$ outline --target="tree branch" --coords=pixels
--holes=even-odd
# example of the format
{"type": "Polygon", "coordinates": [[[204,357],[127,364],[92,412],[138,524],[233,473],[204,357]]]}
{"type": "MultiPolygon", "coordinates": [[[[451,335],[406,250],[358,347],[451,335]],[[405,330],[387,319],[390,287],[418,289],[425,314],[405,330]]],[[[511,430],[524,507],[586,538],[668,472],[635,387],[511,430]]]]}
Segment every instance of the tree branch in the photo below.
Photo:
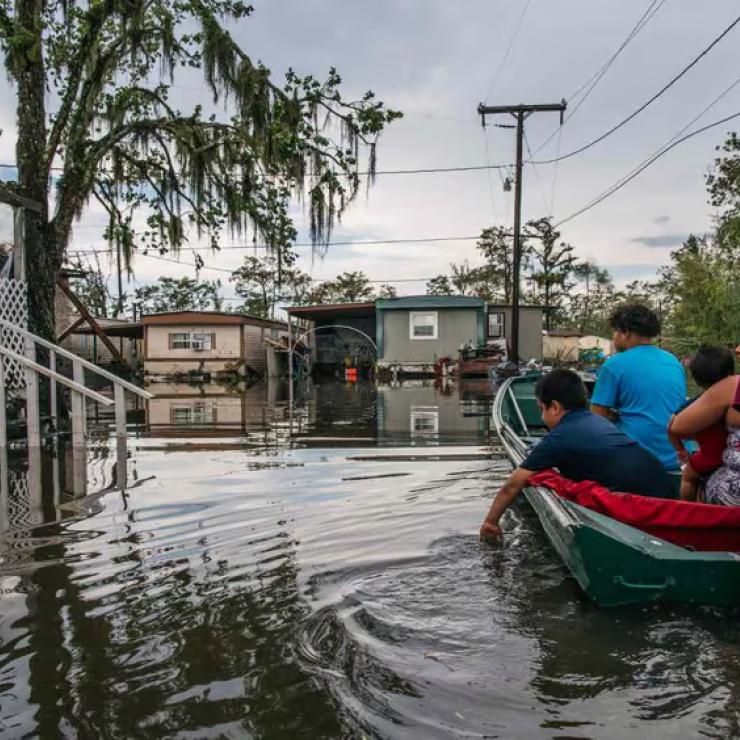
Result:
{"type": "Polygon", "coordinates": [[[87,29],[79,43],[77,52],[69,66],[69,73],[65,95],[62,99],[59,110],[51,129],[47,146],[46,165],[47,170],[51,167],[65,129],[70,118],[83,76],[91,55],[97,50],[97,39],[104,25],[106,18],[115,11],[115,0],[107,0],[102,3],[93,5],[87,12],[87,29]]]}
{"type": "Polygon", "coordinates": [[[7,42],[13,35],[15,31],[15,25],[8,13],[7,3],[4,1],[0,7],[0,36],[7,42]]]}

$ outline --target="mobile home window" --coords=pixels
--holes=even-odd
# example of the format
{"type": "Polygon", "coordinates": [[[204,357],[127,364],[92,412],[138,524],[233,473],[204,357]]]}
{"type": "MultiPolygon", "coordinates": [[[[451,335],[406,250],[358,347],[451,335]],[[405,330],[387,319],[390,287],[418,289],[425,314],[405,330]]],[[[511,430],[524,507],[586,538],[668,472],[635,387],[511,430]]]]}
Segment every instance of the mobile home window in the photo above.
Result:
{"type": "Polygon", "coordinates": [[[417,340],[432,340],[438,338],[438,314],[435,312],[415,312],[410,314],[410,338],[417,340]]]}
{"type": "Polygon", "coordinates": [[[505,331],[504,314],[499,312],[488,314],[488,337],[492,339],[502,339],[505,335],[505,331]]]}
{"type": "Polygon", "coordinates": [[[215,335],[211,333],[193,332],[181,332],[177,333],[171,333],[169,336],[171,349],[186,350],[210,350],[215,348],[215,335]]]}
{"type": "Polygon", "coordinates": [[[172,407],[171,412],[172,425],[188,425],[211,424],[215,423],[215,409],[211,406],[207,406],[203,404],[197,404],[193,406],[172,407]]]}
{"type": "Polygon", "coordinates": [[[410,421],[411,433],[413,437],[434,437],[438,435],[439,431],[439,411],[437,407],[411,407],[410,421]]]}

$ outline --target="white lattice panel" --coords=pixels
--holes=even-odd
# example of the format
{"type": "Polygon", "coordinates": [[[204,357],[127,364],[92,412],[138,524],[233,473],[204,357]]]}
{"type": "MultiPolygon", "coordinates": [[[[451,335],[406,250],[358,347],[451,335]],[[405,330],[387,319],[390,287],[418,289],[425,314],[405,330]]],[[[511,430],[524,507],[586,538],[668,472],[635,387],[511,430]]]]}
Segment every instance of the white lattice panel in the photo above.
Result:
{"type": "Polygon", "coordinates": [[[16,529],[31,526],[33,523],[33,514],[30,499],[26,472],[21,470],[11,468],[9,472],[9,494],[7,515],[10,529],[16,529]]]}
{"type": "MultiPolygon", "coordinates": [[[[0,318],[12,323],[20,328],[26,329],[28,325],[27,290],[25,282],[20,280],[0,278],[0,318]]],[[[19,354],[24,354],[24,338],[16,332],[5,328],[0,328],[0,342],[4,346],[19,354]]],[[[8,388],[20,388],[25,385],[24,374],[18,363],[11,360],[6,360],[6,383],[8,388]]]]}

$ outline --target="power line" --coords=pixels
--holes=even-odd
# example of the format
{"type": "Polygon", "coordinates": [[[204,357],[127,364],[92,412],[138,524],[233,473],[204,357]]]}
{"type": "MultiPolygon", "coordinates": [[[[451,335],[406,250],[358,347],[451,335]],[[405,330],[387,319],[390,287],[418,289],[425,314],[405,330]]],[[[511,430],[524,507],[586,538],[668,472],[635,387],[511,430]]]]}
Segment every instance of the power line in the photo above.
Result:
{"type": "MultiPolygon", "coordinates": [[[[547,215],[551,217],[553,215],[547,201],[543,184],[537,166],[533,164],[533,168],[538,185],[538,187],[547,215]]],[[[526,132],[527,131],[523,131],[523,137],[526,148],[531,159],[533,157],[531,149],[526,132]]]]}
{"type": "MultiPolygon", "coordinates": [[[[492,216],[495,223],[496,218],[496,201],[494,193],[494,187],[492,173],[490,169],[487,173],[487,177],[492,209],[492,216]]],[[[482,131],[486,159],[486,163],[490,164],[490,156],[489,145],[486,128],[483,126],[482,131]]]]}
{"type": "MultiPolygon", "coordinates": [[[[398,283],[425,282],[429,281],[433,278],[427,277],[420,277],[416,278],[395,278],[368,280],[367,282],[371,284],[398,283]]],[[[161,261],[187,266],[191,266],[189,263],[156,255],[151,255],[147,254],[142,256],[161,261]]],[[[206,270],[231,274],[235,271],[231,269],[204,265],[196,268],[198,272],[206,270]]],[[[324,282],[331,281],[333,278],[308,278],[312,282],[324,282]]]]}
{"type": "MultiPolygon", "coordinates": [[[[628,175],[609,188],[589,203],[566,218],[556,223],[554,227],[559,227],[571,221],[590,210],[620,190],[637,177],[655,162],[680,144],[706,131],[740,117],[740,112],[736,113],[707,125],[670,143],[662,148],[628,175]]],[[[740,83],[740,78],[734,86],[740,83]]],[[[684,130],[693,124],[690,123],[684,130]]]]}
{"type": "Polygon", "coordinates": [[[640,32],[658,12],[665,2],[665,0],[653,0],[651,4],[624,41],[617,50],[596,75],[593,81],[590,85],[581,99],[569,113],[566,117],[565,122],[572,118],[578,110],[585,102],[610,68],[621,54],[640,32]]]}
{"type": "MultiPolygon", "coordinates": [[[[333,242],[325,246],[333,247],[338,246],[353,246],[415,244],[420,244],[469,241],[476,241],[480,239],[480,235],[473,236],[445,237],[380,240],[333,242]]],[[[219,251],[244,250],[271,250],[275,248],[267,245],[228,245],[220,247],[219,251]]],[[[211,250],[206,247],[181,247],[179,251],[206,252],[211,250]]],[[[108,250],[77,250],[76,254],[91,254],[100,253],[108,250]]],[[[292,244],[292,248],[312,248],[316,246],[311,243],[292,244]]],[[[140,252],[136,252],[144,256],[153,256],[140,252]]]]}
{"type": "Polygon", "coordinates": [[[650,5],[634,26],[625,40],[601,68],[568,99],[573,100],[585,90],[586,92],[582,100],[578,102],[571,112],[566,118],[566,120],[572,117],[576,111],[588,97],[605,74],[627,47],[637,36],[657,13],[666,0],[652,0],[650,5]],[[659,1],[657,9],[655,6],[659,1]]]}
{"type": "Polygon", "coordinates": [[[527,0],[520,15],[511,37],[507,48],[495,73],[487,94],[484,99],[487,101],[492,93],[498,81],[513,48],[526,15],[532,0],[527,0]]]}
{"type": "Polygon", "coordinates": [[[636,117],[658,99],[691,70],[740,23],[740,16],[738,16],[724,31],[689,64],[660,90],[625,119],[597,138],[585,145],[573,151],[554,159],[544,160],[534,162],[530,160],[529,164],[546,165],[569,159],[588,150],[616,132],[636,117]]]}
{"type": "MultiPolygon", "coordinates": [[[[376,176],[411,175],[424,174],[452,173],[457,172],[471,172],[489,170],[505,170],[511,167],[511,164],[489,164],[485,165],[448,167],[423,168],[413,169],[389,170],[375,172],[365,171],[356,174],[361,177],[371,175],[376,176]]],[[[6,163],[0,163],[0,169],[8,169],[17,170],[17,165],[6,163]]],[[[65,168],[59,167],[52,167],[50,170],[60,172],[65,168]]]]}
{"type": "MultiPolygon", "coordinates": [[[[570,101],[574,100],[586,89],[585,95],[578,102],[564,119],[564,124],[568,122],[585,102],[610,68],[622,53],[659,11],[664,4],[666,0],[652,0],[650,5],[637,22],[621,45],[600,69],[574,93],[567,99],[570,101]]],[[[558,127],[535,151],[531,159],[549,144],[563,127],[558,127]]]]}
{"type": "MultiPolygon", "coordinates": [[[[550,213],[554,213],[556,192],[558,182],[559,168],[559,160],[555,165],[553,176],[551,197],[550,204],[550,213]]],[[[557,157],[560,157],[562,142],[562,125],[558,129],[557,157]]]]}

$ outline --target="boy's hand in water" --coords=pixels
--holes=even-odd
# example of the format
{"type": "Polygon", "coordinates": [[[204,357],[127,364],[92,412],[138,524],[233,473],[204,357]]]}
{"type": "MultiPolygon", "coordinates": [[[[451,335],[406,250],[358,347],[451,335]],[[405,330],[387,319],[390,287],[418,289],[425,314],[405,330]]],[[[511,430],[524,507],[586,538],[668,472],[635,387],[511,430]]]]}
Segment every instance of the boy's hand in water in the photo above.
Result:
{"type": "Polygon", "coordinates": [[[480,530],[480,538],[485,541],[491,541],[502,537],[502,530],[500,525],[491,523],[487,521],[485,521],[480,530]]]}

